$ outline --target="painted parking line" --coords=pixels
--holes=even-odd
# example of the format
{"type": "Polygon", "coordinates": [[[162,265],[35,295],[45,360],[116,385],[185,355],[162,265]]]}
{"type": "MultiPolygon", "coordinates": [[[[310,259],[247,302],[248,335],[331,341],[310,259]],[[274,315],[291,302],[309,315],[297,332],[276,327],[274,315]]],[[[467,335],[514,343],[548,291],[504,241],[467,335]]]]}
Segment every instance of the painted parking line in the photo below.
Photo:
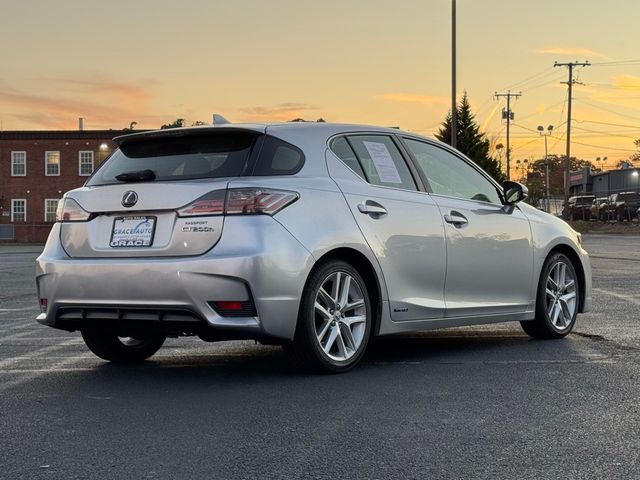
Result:
{"type": "Polygon", "coordinates": [[[38,349],[28,354],[15,357],[0,361],[0,369],[4,369],[12,365],[23,362],[26,362],[45,355],[49,353],[57,351],[73,345],[82,345],[83,343],[81,339],[73,338],[61,343],[38,349]]]}
{"type": "Polygon", "coordinates": [[[15,379],[4,382],[0,385],[0,394],[14,387],[27,383],[73,363],[85,360],[92,356],[88,351],[86,354],[79,356],[75,356],[66,358],[57,362],[53,363],[46,368],[37,370],[32,373],[27,374],[15,379]]]}
{"type": "Polygon", "coordinates": [[[612,291],[599,288],[593,288],[592,290],[596,292],[601,293],[621,299],[636,305],[640,305],[640,300],[633,297],[636,295],[625,295],[612,291]]]}

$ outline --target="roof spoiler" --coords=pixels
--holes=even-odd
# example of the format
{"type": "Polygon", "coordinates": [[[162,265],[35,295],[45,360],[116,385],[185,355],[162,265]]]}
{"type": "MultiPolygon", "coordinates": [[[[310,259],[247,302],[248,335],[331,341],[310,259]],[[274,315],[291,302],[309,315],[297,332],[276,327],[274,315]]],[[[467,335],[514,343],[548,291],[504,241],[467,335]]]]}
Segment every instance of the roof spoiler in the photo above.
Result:
{"type": "Polygon", "coordinates": [[[231,124],[231,122],[221,115],[217,114],[213,114],[212,120],[212,124],[214,125],[231,124]]]}

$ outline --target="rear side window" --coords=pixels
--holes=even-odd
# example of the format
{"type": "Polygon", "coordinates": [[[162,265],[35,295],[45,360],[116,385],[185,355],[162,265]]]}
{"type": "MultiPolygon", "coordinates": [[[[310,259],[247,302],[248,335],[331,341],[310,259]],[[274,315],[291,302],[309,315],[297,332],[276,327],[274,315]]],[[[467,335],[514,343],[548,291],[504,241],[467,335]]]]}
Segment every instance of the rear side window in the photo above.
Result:
{"type": "Polygon", "coordinates": [[[404,159],[398,148],[390,137],[382,135],[354,135],[346,137],[348,144],[358,161],[360,168],[356,167],[344,144],[337,144],[338,148],[334,147],[336,140],[331,144],[334,153],[358,173],[362,171],[366,180],[371,184],[410,190],[417,190],[416,184],[404,159]]]}
{"type": "Polygon", "coordinates": [[[303,166],[305,157],[302,151],[297,147],[284,141],[274,137],[266,135],[254,170],[252,175],[259,176],[293,175],[298,172],[303,166]]]}
{"type": "Polygon", "coordinates": [[[94,174],[86,184],[90,186],[123,183],[115,178],[119,174],[150,170],[155,176],[154,181],[173,181],[190,179],[231,177],[241,175],[247,162],[251,149],[259,135],[253,132],[228,131],[194,135],[143,137],[125,142],[94,174]]]}

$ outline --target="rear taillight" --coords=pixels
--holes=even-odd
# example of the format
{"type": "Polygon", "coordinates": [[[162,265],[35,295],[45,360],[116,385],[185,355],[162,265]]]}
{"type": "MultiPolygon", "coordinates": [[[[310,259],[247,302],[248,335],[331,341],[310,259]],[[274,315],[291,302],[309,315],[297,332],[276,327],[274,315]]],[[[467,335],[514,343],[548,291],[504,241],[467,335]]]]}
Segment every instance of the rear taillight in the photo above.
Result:
{"type": "Polygon", "coordinates": [[[208,193],[191,204],[179,210],[178,215],[182,217],[187,216],[197,216],[220,215],[224,214],[224,208],[226,192],[225,190],[217,190],[208,193]]]}
{"type": "Polygon", "coordinates": [[[260,214],[273,215],[287,206],[296,201],[299,197],[298,193],[290,191],[258,188],[238,188],[225,191],[221,190],[211,192],[178,211],[178,215],[182,217],[189,216],[228,215],[240,215],[244,214],[253,215],[260,214]]]}
{"type": "Polygon", "coordinates": [[[91,216],[91,214],[83,209],[76,201],[71,198],[63,198],[58,203],[56,214],[56,222],[80,222],[87,221],[91,216]]]}
{"type": "Polygon", "coordinates": [[[245,188],[241,189],[230,189],[227,194],[225,210],[225,214],[229,215],[240,214],[262,214],[273,215],[288,205],[294,202],[298,199],[298,194],[295,192],[280,190],[253,188],[245,188]]]}

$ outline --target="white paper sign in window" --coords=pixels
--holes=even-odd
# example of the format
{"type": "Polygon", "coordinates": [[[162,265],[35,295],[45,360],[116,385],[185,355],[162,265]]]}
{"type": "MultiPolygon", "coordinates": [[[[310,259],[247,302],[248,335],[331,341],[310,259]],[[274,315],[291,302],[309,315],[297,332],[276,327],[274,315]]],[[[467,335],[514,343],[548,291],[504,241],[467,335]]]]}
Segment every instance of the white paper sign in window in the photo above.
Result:
{"type": "Polygon", "coordinates": [[[380,181],[384,183],[402,184],[402,180],[391,155],[389,151],[384,143],[363,141],[363,143],[368,152],[378,174],[380,181]]]}

